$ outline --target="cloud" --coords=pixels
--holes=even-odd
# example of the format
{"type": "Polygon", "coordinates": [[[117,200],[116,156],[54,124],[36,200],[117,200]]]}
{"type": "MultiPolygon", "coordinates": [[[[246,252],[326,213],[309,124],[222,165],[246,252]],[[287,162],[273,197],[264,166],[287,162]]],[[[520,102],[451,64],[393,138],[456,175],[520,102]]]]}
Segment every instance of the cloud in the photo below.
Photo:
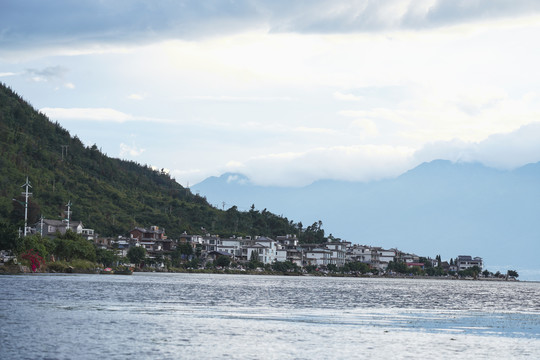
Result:
{"type": "Polygon", "coordinates": [[[60,66],[53,66],[40,69],[27,69],[25,73],[35,82],[47,82],[62,79],[68,70],[64,67],[60,66]]]}
{"type": "MultiPolygon", "coordinates": [[[[540,114],[539,98],[537,94],[531,93],[521,94],[517,93],[509,94],[502,90],[497,86],[478,86],[473,82],[465,88],[461,88],[447,81],[444,86],[438,87],[434,84],[410,87],[412,96],[398,102],[387,99],[376,106],[363,110],[340,110],[337,115],[357,120],[353,124],[366,126],[385,136],[387,140],[405,142],[418,147],[425,143],[448,142],[457,139],[466,142],[479,142],[485,140],[489,135],[509,133],[516,130],[522,126],[538,121],[540,114]]],[[[363,104],[363,108],[369,107],[363,104]]]]}
{"type": "Polygon", "coordinates": [[[336,135],[340,132],[335,129],[330,128],[310,127],[304,126],[300,126],[298,127],[291,128],[289,129],[283,126],[282,132],[287,132],[292,131],[292,132],[308,134],[329,135],[336,135]]]}
{"type": "Polygon", "coordinates": [[[189,100],[207,101],[222,102],[263,102],[286,101],[291,101],[294,100],[290,97],[261,97],[245,96],[241,97],[235,96],[184,96],[180,99],[189,100]]]}
{"type": "Polygon", "coordinates": [[[397,0],[375,1],[364,0],[348,1],[338,1],[323,0],[315,1],[296,2],[293,6],[280,3],[269,6],[272,19],[270,26],[271,30],[278,32],[322,33],[342,33],[365,32],[396,30],[422,30],[491,19],[497,19],[520,16],[526,16],[540,12],[540,4],[533,0],[519,0],[510,2],[503,0],[479,0],[475,1],[461,0],[421,0],[409,1],[397,0]]]}
{"type": "Polygon", "coordinates": [[[514,131],[506,134],[493,134],[483,141],[475,142],[468,142],[460,140],[443,141],[426,144],[419,150],[415,152],[414,157],[417,162],[423,162],[430,161],[434,159],[443,159],[455,162],[479,162],[487,166],[507,170],[519,167],[529,163],[540,161],[540,122],[537,122],[525,125],[514,131]]]}
{"type": "Polygon", "coordinates": [[[121,143],[120,146],[120,156],[122,157],[128,155],[132,157],[140,156],[146,150],[142,148],[138,148],[134,145],[130,146],[123,143],[121,143]]]}
{"type": "Polygon", "coordinates": [[[146,97],[146,95],[142,94],[137,94],[133,93],[135,94],[129,94],[127,98],[131,100],[135,100],[140,101],[145,99],[146,97]]]}
{"type": "Polygon", "coordinates": [[[362,96],[355,95],[351,94],[346,94],[339,92],[335,92],[334,94],[334,98],[338,100],[345,101],[362,101],[366,99],[362,96]]]}
{"type": "Polygon", "coordinates": [[[17,73],[9,72],[0,72],[0,77],[7,77],[19,75],[17,73]]]}
{"type": "Polygon", "coordinates": [[[351,127],[354,128],[359,129],[361,132],[365,137],[370,136],[375,136],[379,134],[379,132],[375,122],[369,119],[356,119],[358,120],[354,120],[351,124],[351,127]]]}
{"type": "Polygon", "coordinates": [[[379,145],[366,145],[319,147],[301,152],[286,152],[255,156],[244,161],[234,161],[227,164],[226,171],[243,173],[254,183],[261,185],[294,186],[304,186],[321,179],[328,179],[358,181],[371,181],[395,177],[424,162],[441,159],[457,162],[479,162],[487,166],[500,169],[511,169],[540,160],[540,122],[521,126],[518,130],[504,134],[495,134],[482,141],[470,142],[459,140],[443,141],[426,144],[419,149],[403,146],[379,145]]]}
{"type": "Polygon", "coordinates": [[[232,161],[227,164],[226,171],[245,174],[254,183],[261,185],[294,186],[304,186],[321,179],[329,179],[355,181],[371,181],[395,177],[424,162],[441,159],[457,162],[478,162],[490,167],[501,169],[511,169],[540,160],[540,121],[522,126],[516,131],[491,135],[484,140],[476,142],[459,140],[441,141],[426,144],[418,149],[413,147],[369,144],[361,145],[321,147],[302,151],[291,151],[251,157],[243,161],[232,161]]]}
{"type": "Polygon", "coordinates": [[[78,120],[95,121],[118,122],[120,123],[128,121],[134,120],[134,117],[116,110],[108,108],[43,108],[39,110],[53,120],[78,120]]]}
{"type": "Polygon", "coordinates": [[[152,0],[101,2],[89,0],[74,1],[64,0],[51,1],[31,0],[25,1],[7,0],[8,4],[0,14],[0,45],[3,49],[48,46],[70,46],[77,45],[88,48],[88,44],[111,43],[141,43],[175,38],[187,40],[211,36],[217,36],[261,29],[271,32],[321,33],[351,33],[403,29],[421,30],[469,22],[537,14],[540,10],[540,3],[535,0],[417,0],[413,1],[395,0],[376,1],[368,0],[304,0],[292,2],[287,0],[266,1],[262,0],[213,1],[157,2],[152,0]]]}
{"type": "Polygon", "coordinates": [[[255,157],[244,162],[229,166],[227,170],[244,174],[254,183],[261,185],[296,186],[304,186],[320,179],[345,179],[353,181],[368,181],[394,177],[408,170],[412,165],[414,149],[403,147],[398,147],[386,145],[359,145],[357,146],[344,146],[322,147],[301,152],[278,153],[255,157]]]}
{"type": "MultiPolygon", "coordinates": [[[[521,161],[539,153],[531,142],[508,144],[493,134],[507,134],[540,119],[540,98],[529,92],[536,91],[538,54],[533,45],[540,31],[537,1],[474,0],[300,1],[186,1],[182,2],[128,1],[8,1],[10,11],[0,13],[0,38],[1,58],[12,49],[27,47],[34,58],[6,67],[5,77],[27,68],[25,75],[37,81],[55,82],[56,88],[77,86],[77,91],[51,93],[29,81],[19,81],[28,96],[54,120],[63,120],[79,134],[86,125],[102,137],[110,128],[110,122],[129,124],[133,131],[158,134],[149,157],[161,148],[160,161],[174,162],[175,173],[188,175],[214,174],[218,168],[243,168],[266,179],[304,183],[323,177],[362,180],[397,175],[405,164],[413,166],[421,159],[428,161],[436,154],[454,159],[481,159],[509,164],[517,162],[486,140],[516,149],[512,153],[521,161]],[[132,122],[181,124],[186,126],[156,127],[132,122]],[[190,153],[191,162],[178,160],[180,154],[190,153]],[[164,145],[176,143],[174,151],[164,145]]],[[[122,141],[121,134],[110,134],[102,140],[116,147],[122,141]]]]}
{"type": "Polygon", "coordinates": [[[242,184],[246,184],[248,180],[245,178],[238,175],[229,175],[227,178],[226,182],[229,183],[235,183],[242,184]]]}
{"type": "Polygon", "coordinates": [[[180,123],[181,121],[159,118],[136,116],[138,117],[110,108],[50,108],[46,107],[39,110],[53,120],[73,120],[88,121],[111,122],[121,123],[132,121],[171,124],[176,123],[180,123]]]}

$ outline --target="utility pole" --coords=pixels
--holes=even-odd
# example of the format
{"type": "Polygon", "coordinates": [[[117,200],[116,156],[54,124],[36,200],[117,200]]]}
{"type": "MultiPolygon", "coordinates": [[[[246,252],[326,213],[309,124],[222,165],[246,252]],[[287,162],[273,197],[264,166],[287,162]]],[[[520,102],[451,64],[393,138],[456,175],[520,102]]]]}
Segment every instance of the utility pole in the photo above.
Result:
{"type": "Polygon", "coordinates": [[[43,215],[41,215],[40,220],[40,232],[41,236],[43,236],[43,232],[44,220],[43,215]]]}
{"type": "Polygon", "coordinates": [[[28,213],[28,198],[33,195],[31,194],[33,193],[29,193],[29,188],[33,187],[30,185],[28,177],[26,177],[26,182],[21,187],[25,188],[25,192],[21,194],[25,196],[25,202],[23,203],[15,199],[11,199],[18,202],[22,205],[24,205],[25,212],[25,216],[24,231],[23,233],[25,237],[27,236],[28,226],[27,227],[28,213]]]}
{"type": "Polygon", "coordinates": [[[68,209],[66,213],[67,215],[67,228],[69,231],[70,227],[70,217],[71,211],[70,209],[72,204],[70,200],[69,200],[66,206],[67,206],[68,209]]]}

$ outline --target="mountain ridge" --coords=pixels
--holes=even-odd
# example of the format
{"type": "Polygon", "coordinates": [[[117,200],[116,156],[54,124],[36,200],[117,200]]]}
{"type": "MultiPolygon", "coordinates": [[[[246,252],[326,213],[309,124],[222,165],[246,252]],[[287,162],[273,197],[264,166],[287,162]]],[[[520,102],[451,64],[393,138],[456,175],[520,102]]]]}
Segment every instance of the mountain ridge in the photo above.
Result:
{"type": "MultiPolygon", "coordinates": [[[[447,258],[465,254],[484,257],[486,263],[503,269],[508,266],[518,268],[540,278],[540,268],[534,253],[540,250],[540,229],[539,224],[540,204],[540,163],[532,163],[513,170],[498,170],[479,163],[455,163],[445,160],[436,160],[419,165],[396,178],[370,182],[353,182],[329,180],[322,180],[300,188],[285,188],[258,186],[248,182],[241,184],[208,183],[204,181],[192,187],[211,201],[247,206],[248,202],[263,203],[270,211],[287,214],[307,224],[320,219],[328,232],[354,243],[375,244],[387,247],[397,247],[406,251],[414,251],[429,256],[440,254],[447,258]],[[525,253],[518,249],[528,249],[525,253]]],[[[246,177],[241,174],[228,174],[228,176],[246,177]]]]}
{"type": "Polygon", "coordinates": [[[198,195],[183,187],[163,170],[156,170],[149,166],[110,157],[100,151],[97,145],[85,146],[79,139],[35,109],[11,89],[0,83],[0,177],[0,226],[24,226],[24,207],[20,186],[28,177],[32,186],[33,195],[29,200],[28,225],[36,223],[41,215],[49,219],[63,219],[66,203],[71,202],[72,220],[82,221],[86,227],[95,229],[101,236],[116,236],[125,234],[135,226],[147,227],[155,225],[165,228],[169,237],[177,237],[185,231],[189,233],[199,233],[203,230],[224,236],[239,235],[257,235],[274,236],[297,232],[297,225],[286,218],[269,212],[252,209],[249,213],[235,210],[223,211],[210,205],[204,197],[198,195]]]}

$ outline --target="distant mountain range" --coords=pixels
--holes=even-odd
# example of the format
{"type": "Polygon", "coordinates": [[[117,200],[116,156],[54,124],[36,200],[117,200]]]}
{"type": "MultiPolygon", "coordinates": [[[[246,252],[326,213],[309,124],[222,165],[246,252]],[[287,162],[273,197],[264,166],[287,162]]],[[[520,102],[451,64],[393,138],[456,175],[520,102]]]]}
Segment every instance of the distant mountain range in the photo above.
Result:
{"type": "Polygon", "coordinates": [[[392,247],[422,255],[434,257],[439,254],[445,259],[459,255],[481,256],[489,270],[519,269],[523,278],[540,279],[540,163],[530,164],[511,171],[501,171],[476,163],[453,163],[442,159],[422,164],[394,179],[366,183],[325,180],[301,188],[256,186],[244,175],[228,173],[221,176],[209,178],[190,188],[217,206],[238,206],[239,210],[245,210],[253,204],[257,207],[301,221],[305,227],[321,219],[327,235],[331,233],[335,236],[354,243],[392,247]]]}

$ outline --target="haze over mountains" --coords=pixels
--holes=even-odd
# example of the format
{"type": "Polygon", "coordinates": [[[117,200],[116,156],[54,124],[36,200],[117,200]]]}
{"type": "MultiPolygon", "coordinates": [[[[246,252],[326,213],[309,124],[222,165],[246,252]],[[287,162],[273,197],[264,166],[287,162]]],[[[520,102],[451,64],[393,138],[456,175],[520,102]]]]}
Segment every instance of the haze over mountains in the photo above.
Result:
{"type": "Polygon", "coordinates": [[[219,177],[210,177],[190,189],[205,196],[210,203],[227,208],[237,204],[239,210],[246,210],[252,205],[301,221],[306,226],[321,219],[326,233],[356,243],[394,247],[421,255],[435,257],[438,253],[445,259],[467,254],[484,258],[486,268],[491,271],[517,269],[523,279],[540,279],[540,262],[537,255],[540,249],[540,163],[529,164],[511,171],[503,171],[490,168],[478,163],[454,163],[443,160],[436,160],[419,166],[394,179],[365,183],[328,180],[320,181],[301,188],[285,187],[267,187],[254,185],[248,178],[240,174],[227,173],[219,177]]]}

